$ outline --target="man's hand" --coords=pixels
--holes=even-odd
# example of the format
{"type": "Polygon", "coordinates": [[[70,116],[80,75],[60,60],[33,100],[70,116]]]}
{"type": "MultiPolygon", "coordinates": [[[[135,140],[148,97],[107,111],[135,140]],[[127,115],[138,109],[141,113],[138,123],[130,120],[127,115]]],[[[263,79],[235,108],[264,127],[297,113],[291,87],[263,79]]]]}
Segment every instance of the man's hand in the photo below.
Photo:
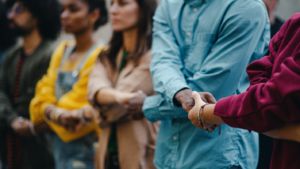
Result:
{"type": "Polygon", "coordinates": [[[181,105],[183,109],[187,112],[189,112],[193,107],[195,103],[194,99],[193,98],[192,93],[193,93],[191,89],[184,89],[180,91],[175,95],[175,98],[181,105]]]}
{"type": "Polygon", "coordinates": [[[30,125],[32,125],[32,123],[27,119],[21,117],[17,117],[19,118],[14,119],[11,124],[11,128],[15,131],[14,132],[22,136],[31,136],[32,134],[30,129],[30,125]]]}

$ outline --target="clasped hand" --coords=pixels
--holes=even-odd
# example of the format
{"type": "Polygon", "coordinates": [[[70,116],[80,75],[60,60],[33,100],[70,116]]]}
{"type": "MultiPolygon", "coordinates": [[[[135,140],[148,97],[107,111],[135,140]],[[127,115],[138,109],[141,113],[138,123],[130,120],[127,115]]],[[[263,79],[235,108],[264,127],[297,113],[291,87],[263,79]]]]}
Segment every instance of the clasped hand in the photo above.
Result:
{"type": "Polygon", "coordinates": [[[210,131],[213,131],[217,125],[210,120],[213,118],[216,116],[206,113],[203,111],[207,104],[212,104],[217,103],[215,99],[210,93],[206,92],[193,92],[193,91],[189,89],[185,89],[178,92],[175,97],[178,102],[187,113],[188,111],[188,117],[194,126],[210,131]]]}
{"type": "Polygon", "coordinates": [[[125,93],[119,94],[117,98],[118,98],[117,102],[125,107],[129,113],[127,114],[133,119],[139,119],[143,118],[142,108],[144,101],[146,97],[146,94],[142,91],[136,91],[138,92],[130,93],[125,93]]]}
{"type": "Polygon", "coordinates": [[[214,97],[211,94],[207,93],[201,93],[193,92],[192,94],[193,100],[194,98],[195,103],[194,107],[188,112],[188,117],[194,126],[198,127],[211,132],[212,131],[217,127],[217,125],[209,122],[210,115],[204,112],[204,109],[206,105],[212,104],[216,102],[214,97]]]}
{"type": "Polygon", "coordinates": [[[49,114],[53,113],[57,115],[54,116],[48,115],[50,120],[60,125],[68,130],[73,132],[78,130],[84,126],[88,123],[89,123],[96,119],[97,112],[90,106],[86,106],[80,109],[72,110],[59,109],[61,108],[53,107],[49,114]]]}

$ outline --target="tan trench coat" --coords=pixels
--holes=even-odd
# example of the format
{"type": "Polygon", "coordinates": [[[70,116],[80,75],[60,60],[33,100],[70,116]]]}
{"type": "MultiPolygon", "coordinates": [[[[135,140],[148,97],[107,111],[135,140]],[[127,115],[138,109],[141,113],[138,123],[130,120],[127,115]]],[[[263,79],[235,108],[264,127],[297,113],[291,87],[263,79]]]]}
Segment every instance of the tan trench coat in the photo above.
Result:
{"type": "MultiPolygon", "coordinates": [[[[153,159],[156,136],[158,125],[151,123],[144,118],[140,120],[127,120],[117,123],[116,130],[120,168],[123,169],[154,169],[153,159]]],[[[151,56],[149,51],[141,57],[141,58],[137,66],[133,62],[129,62],[120,73],[111,69],[107,61],[103,63],[99,61],[96,64],[89,80],[89,97],[91,101],[95,106],[94,97],[96,92],[103,88],[114,88],[121,91],[128,92],[133,92],[141,90],[148,95],[153,94],[153,90],[149,67],[151,56]]],[[[105,169],[105,159],[111,130],[109,126],[103,127],[99,139],[99,146],[96,157],[96,169],[105,169]]],[[[100,121],[113,121],[127,116],[124,110],[121,106],[115,105],[114,107],[109,109],[105,113],[100,110],[100,115],[105,116],[106,119],[100,118],[100,121]]],[[[117,58],[120,64],[121,56],[121,52],[117,58]]]]}

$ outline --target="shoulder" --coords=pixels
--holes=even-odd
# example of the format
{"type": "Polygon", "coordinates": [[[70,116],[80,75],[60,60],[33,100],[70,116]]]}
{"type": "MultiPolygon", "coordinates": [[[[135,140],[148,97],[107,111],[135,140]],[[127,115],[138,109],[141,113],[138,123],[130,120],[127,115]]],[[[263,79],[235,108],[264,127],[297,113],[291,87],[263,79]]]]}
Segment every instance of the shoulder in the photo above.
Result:
{"type": "Polygon", "coordinates": [[[156,11],[156,15],[173,15],[180,11],[182,7],[184,4],[184,0],[160,0],[159,5],[158,3],[158,7],[156,11]]]}
{"type": "Polygon", "coordinates": [[[3,55],[3,60],[2,64],[3,63],[2,65],[10,65],[10,61],[11,62],[16,58],[16,54],[21,50],[21,46],[19,43],[17,44],[6,51],[3,55]]]}
{"type": "Polygon", "coordinates": [[[227,14],[230,16],[235,16],[241,19],[250,20],[257,20],[261,19],[265,20],[268,19],[268,16],[266,7],[262,1],[263,0],[228,0],[228,9],[227,14]]]}

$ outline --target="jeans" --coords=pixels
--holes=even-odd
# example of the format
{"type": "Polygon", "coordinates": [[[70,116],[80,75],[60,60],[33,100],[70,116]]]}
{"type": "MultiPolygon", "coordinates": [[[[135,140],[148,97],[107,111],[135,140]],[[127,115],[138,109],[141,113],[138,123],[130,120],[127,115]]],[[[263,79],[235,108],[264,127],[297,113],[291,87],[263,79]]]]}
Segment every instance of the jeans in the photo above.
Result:
{"type": "Polygon", "coordinates": [[[55,163],[55,168],[58,169],[94,169],[94,149],[93,145],[94,141],[94,135],[88,135],[82,138],[66,143],[61,140],[58,136],[54,135],[53,135],[51,139],[52,139],[52,147],[55,163]]]}

